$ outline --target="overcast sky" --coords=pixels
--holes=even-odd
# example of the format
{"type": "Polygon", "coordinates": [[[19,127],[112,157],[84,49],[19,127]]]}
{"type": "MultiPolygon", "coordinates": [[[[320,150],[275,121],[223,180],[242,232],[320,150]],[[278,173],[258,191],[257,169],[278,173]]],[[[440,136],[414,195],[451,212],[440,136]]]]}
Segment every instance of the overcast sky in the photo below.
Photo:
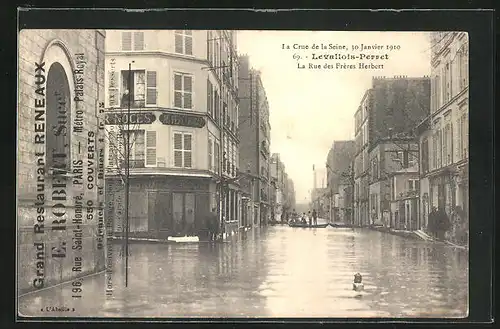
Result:
{"type": "Polygon", "coordinates": [[[313,184],[313,163],[320,171],[317,175],[317,185],[321,188],[327,154],[334,140],[345,140],[354,139],[354,114],[365,91],[370,88],[372,76],[385,76],[404,75],[411,77],[430,75],[430,48],[428,33],[402,32],[319,32],[263,31],[240,31],[238,35],[238,53],[249,55],[250,65],[261,71],[263,84],[267,94],[270,110],[271,138],[271,152],[279,153],[289,175],[294,180],[297,203],[308,202],[313,184]],[[384,70],[362,70],[358,69],[342,70],[319,70],[297,69],[298,63],[341,63],[356,64],[359,60],[311,60],[312,53],[321,54],[325,53],[360,54],[350,47],[361,44],[370,45],[392,45],[399,46],[400,50],[391,50],[364,51],[365,54],[389,54],[389,60],[373,60],[374,64],[384,63],[384,70]],[[347,45],[350,51],[320,50],[282,50],[282,44],[289,44],[291,49],[294,43],[311,47],[313,43],[322,44],[347,45]],[[298,61],[293,58],[294,54],[303,57],[298,61]]]}

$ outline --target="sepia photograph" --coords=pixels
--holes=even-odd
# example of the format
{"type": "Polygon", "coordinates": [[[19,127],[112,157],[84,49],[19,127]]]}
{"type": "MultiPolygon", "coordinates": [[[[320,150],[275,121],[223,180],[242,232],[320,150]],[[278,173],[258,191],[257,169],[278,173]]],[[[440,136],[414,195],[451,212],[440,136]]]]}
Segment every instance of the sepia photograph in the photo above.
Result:
{"type": "Polygon", "coordinates": [[[17,183],[17,314],[24,318],[354,318],[416,318],[463,319],[469,316],[469,33],[462,31],[371,31],[108,29],[20,29],[18,36],[17,183]]]}

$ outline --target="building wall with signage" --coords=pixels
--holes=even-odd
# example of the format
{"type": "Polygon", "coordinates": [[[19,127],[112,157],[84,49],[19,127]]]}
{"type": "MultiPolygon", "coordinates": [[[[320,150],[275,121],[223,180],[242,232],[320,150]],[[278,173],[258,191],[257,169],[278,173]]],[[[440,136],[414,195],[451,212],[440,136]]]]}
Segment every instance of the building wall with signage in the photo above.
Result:
{"type": "Polygon", "coordinates": [[[17,160],[17,195],[18,269],[17,276],[19,293],[50,286],[105,269],[105,219],[103,214],[104,200],[104,168],[100,164],[104,162],[104,43],[106,35],[102,30],[25,30],[19,33],[19,84],[17,160]]]}

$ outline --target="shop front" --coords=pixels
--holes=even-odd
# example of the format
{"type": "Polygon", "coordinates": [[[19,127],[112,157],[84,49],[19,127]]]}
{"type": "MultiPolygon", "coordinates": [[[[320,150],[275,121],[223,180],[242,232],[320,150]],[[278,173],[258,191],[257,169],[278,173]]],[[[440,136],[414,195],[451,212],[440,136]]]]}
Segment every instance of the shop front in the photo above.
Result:
{"type": "MultiPolygon", "coordinates": [[[[154,175],[150,176],[131,176],[130,182],[129,207],[129,234],[133,237],[164,238],[171,236],[197,236],[200,230],[204,228],[205,220],[212,208],[216,206],[216,196],[215,183],[208,177],[177,177],[154,175]]],[[[124,202],[125,198],[123,182],[118,178],[108,178],[106,180],[106,192],[107,216],[113,219],[113,225],[115,236],[121,236],[124,232],[125,215],[126,211],[124,202]]]]}

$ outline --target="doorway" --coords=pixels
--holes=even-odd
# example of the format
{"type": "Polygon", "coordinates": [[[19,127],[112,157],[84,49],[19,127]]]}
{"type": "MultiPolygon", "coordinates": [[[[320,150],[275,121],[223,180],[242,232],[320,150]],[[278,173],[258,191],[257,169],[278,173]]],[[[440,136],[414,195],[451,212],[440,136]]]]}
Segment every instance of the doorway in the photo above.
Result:
{"type": "Polygon", "coordinates": [[[192,236],[196,234],[195,229],[195,197],[194,193],[172,193],[173,209],[173,217],[172,234],[175,236],[192,236]]]}

